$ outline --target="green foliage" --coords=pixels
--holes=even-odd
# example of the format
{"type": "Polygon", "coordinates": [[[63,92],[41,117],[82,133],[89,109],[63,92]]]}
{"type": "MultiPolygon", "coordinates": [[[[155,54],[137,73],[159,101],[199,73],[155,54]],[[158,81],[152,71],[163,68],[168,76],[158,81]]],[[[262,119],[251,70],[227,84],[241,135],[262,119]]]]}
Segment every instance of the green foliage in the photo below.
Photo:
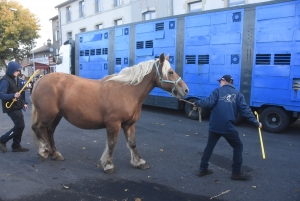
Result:
{"type": "Polygon", "coordinates": [[[14,57],[18,61],[22,60],[26,56],[33,47],[31,45],[33,40],[40,37],[38,33],[40,29],[39,20],[27,9],[26,9],[16,1],[10,1],[4,0],[0,2],[0,55],[0,61],[9,60],[14,57]]]}

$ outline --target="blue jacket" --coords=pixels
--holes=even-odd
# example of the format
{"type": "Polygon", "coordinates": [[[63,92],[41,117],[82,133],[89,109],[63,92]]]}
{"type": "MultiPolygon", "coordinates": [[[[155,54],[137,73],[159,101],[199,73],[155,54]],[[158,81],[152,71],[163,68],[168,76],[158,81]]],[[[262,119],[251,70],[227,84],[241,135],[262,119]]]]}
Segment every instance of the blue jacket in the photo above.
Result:
{"type": "Polygon", "coordinates": [[[248,121],[252,122],[255,126],[259,127],[259,123],[256,119],[252,111],[245,101],[244,96],[235,89],[233,85],[227,84],[212,91],[209,97],[203,100],[199,100],[195,102],[196,105],[205,108],[212,108],[210,117],[209,130],[218,133],[224,134],[228,134],[232,133],[236,131],[235,124],[234,126],[237,116],[238,111],[241,116],[245,117],[248,121]]]}

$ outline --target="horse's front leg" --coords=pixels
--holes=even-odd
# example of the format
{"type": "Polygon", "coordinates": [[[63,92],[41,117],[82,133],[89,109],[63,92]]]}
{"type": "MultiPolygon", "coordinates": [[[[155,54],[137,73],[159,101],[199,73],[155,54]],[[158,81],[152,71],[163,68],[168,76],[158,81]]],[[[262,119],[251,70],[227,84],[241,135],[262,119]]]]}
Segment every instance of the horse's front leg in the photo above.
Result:
{"type": "Polygon", "coordinates": [[[111,125],[113,126],[108,126],[106,127],[107,133],[107,145],[105,150],[102,155],[101,159],[101,163],[104,169],[104,172],[108,174],[111,174],[115,172],[114,166],[112,161],[112,157],[115,146],[117,142],[118,135],[120,130],[120,125],[111,125]]]}
{"type": "Polygon", "coordinates": [[[136,147],[135,134],[135,124],[134,124],[129,127],[125,127],[123,128],[124,132],[127,142],[127,147],[129,148],[131,155],[131,161],[130,161],[133,166],[137,168],[144,169],[148,169],[149,167],[149,166],[146,162],[146,161],[142,159],[140,155],[139,155],[136,147]]]}

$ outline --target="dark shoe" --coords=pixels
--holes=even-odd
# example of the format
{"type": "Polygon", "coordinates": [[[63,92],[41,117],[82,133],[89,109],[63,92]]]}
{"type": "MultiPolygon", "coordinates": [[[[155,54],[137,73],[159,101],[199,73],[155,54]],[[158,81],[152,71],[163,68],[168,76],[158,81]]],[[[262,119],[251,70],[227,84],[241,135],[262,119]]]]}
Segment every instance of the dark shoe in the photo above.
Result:
{"type": "Polygon", "coordinates": [[[7,151],[6,144],[1,142],[0,143],[0,150],[4,153],[8,152],[7,151]]]}
{"type": "Polygon", "coordinates": [[[237,174],[233,173],[232,174],[231,179],[234,180],[248,180],[252,177],[250,175],[244,172],[242,172],[237,174]]]}
{"type": "Polygon", "coordinates": [[[28,148],[20,147],[19,148],[15,148],[15,150],[13,147],[12,152],[26,152],[30,150],[28,148]]]}
{"type": "Polygon", "coordinates": [[[213,170],[211,169],[205,169],[207,170],[203,170],[199,171],[198,177],[199,176],[200,177],[207,175],[209,175],[213,173],[213,170]]]}

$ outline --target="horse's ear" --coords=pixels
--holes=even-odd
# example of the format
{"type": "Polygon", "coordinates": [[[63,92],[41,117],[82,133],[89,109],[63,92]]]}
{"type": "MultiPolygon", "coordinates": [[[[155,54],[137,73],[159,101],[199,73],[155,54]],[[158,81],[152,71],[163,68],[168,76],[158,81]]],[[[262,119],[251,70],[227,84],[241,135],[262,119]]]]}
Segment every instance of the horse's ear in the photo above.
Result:
{"type": "Polygon", "coordinates": [[[169,54],[167,54],[167,57],[166,55],[165,60],[169,61],[169,54]]]}
{"type": "Polygon", "coordinates": [[[160,63],[163,63],[165,59],[164,53],[161,53],[160,57],[159,58],[160,63]]]}

